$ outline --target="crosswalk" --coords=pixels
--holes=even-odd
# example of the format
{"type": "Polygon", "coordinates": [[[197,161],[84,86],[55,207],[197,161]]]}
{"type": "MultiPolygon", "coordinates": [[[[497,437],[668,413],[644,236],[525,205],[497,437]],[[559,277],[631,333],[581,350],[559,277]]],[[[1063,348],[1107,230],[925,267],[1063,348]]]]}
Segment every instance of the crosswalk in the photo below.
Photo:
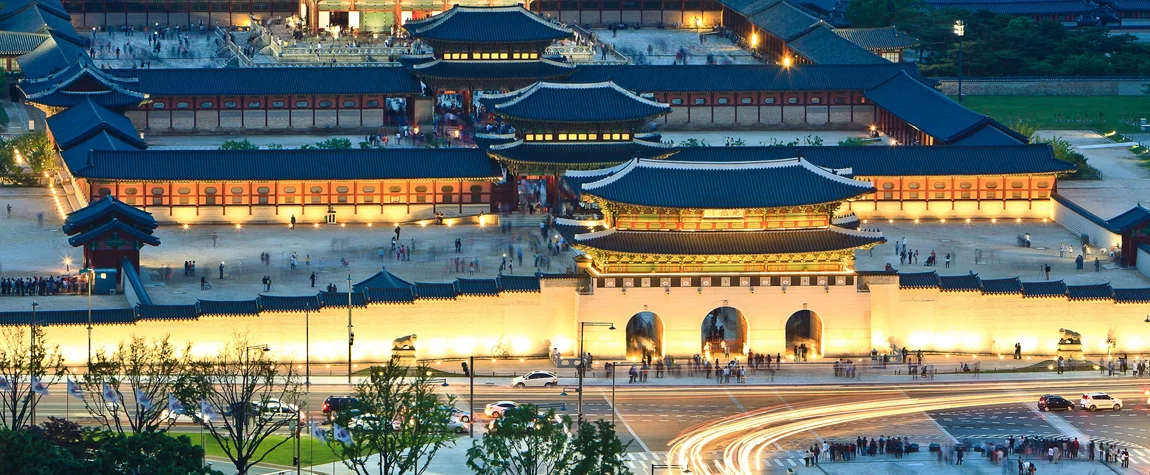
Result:
{"type": "MultiPolygon", "coordinates": [[[[652,464],[669,465],[674,464],[668,457],[668,452],[630,452],[626,454],[624,463],[633,473],[640,474],[649,473],[652,464]]],[[[771,466],[788,468],[801,466],[805,463],[803,458],[804,452],[800,450],[787,450],[785,451],[773,451],[767,452],[768,457],[762,460],[764,469],[771,466]]],[[[722,452],[715,451],[702,454],[702,458],[718,472],[722,474],[722,452]]]]}

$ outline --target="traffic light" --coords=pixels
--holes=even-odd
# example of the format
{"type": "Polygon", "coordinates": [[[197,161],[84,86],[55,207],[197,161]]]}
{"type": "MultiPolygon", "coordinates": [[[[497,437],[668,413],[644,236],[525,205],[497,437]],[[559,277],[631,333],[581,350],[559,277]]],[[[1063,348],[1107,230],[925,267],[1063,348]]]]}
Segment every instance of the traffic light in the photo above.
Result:
{"type": "Polygon", "coordinates": [[[469,367],[467,362],[463,362],[461,363],[464,376],[470,377],[469,367]]]}

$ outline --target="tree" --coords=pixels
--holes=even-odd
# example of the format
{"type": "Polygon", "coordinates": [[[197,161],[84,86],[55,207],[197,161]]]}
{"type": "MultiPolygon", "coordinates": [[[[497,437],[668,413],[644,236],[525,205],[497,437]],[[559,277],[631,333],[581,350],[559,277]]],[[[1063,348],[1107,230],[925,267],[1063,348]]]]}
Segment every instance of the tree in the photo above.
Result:
{"type": "Polygon", "coordinates": [[[839,141],[838,144],[840,146],[865,146],[870,144],[873,140],[865,138],[859,137],[849,137],[839,141]]]}
{"type": "Polygon", "coordinates": [[[35,406],[43,396],[32,389],[33,380],[49,385],[59,381],[64,374],[63,358],[57,346],[48,347],[44,337],[44,331],[40,326],[32,325],[31,336],[26,336],[19,328],[6,328],[0,341],[0,376],[4,381],[0,382],[0,403],[2,427],[10,429],[20,429],[27,425],[30,420],[35,406]]]}
{"type": "Polygon", "coordinates": [[[371,368],[367,379],[357,384],[355,392],[361,414],[371,415],[366,417],[344,412],[333,422],[341,427],[350,428],[353,443],[347,444],[329,437],[329,444],[341,455],[345,465],[359,474],[376,473],[383,475],[410,473],[416,475],[423,474],[440,449],[454,443],[455,436],[451,433],[449,425],[455,405],[454,396],[441,396],[434,391],[435,385],[429,376],[430,368],[422,365],[416,368],[413,377],[408,377],[410,367],[401,364],[398,356],[393,356],[385,365],[371,368]]]}
{"type": "Polygon", "coordinates": [[[223,450],[226,457],[233,463],[238,475],[244,475],[275,449],[288,442],[291,438],[270,438],[277,432],[287,429],[301,414],[303,400],[301,378],[290,362],[279,365],[270,356],[265,345],[249,345],[246,337],[237,336],[215,356],[191,363],[176,384],[176,396],[187,409],[191,418],[206,429],[223,450]],[[274,401],[297,408],[291,415],[265,409],[274,401]],[[206,405],[210,407],[214,415],[206,411],[194,411],[206,405]]]}
{"type": "Polygon", "coordinates": [[[346,138],[330,138],[311,145],[304,144],[300,149],[351,149],[352,145],[351,140],[346,138]]]}
{"type": "Polygon", "coordinates": [[[272,150],[281,150],[285,148],[282,144],[274,143],[270,143],[265,146],[265,149],[272,150]]]}
{"type": "Polygon", "coordinates": [[[135,337],[129,342],[121,342],[113,353],[109,354],[102,350],[97,352],[87,373],[78,383],[89,396],[84,399],[85,408],[105,429],[118,433],[138,433],[170,428],[176,417],[165,417],[168,395],[190,361],[191,343],[177,356],[176,349],[167,336],[151,342],[141,337],[135,337]],[[131,396],[131,403],[125,397],[125,392],[131,396]]]}
{"type": "Polygon", "coordinates": [[[13,148],[15,153],[25,161],[34,173],[38,175],[46,171],[54,168],[54,159],[56,152],[53,144],[46,134],[38,132],[20,135],[7,144],[13,148]]]}
{"type": "Polygon", "coordinates": [[[543,474],[570,475],[575,464],[579,459],[572,443],[572,437],[569,431],[571,420],[569,416],[557,417],[553,408],[541,416],[534,405],[525,404],[503,415],[486,434],[467,451],[467,465],[476,475],[538,475],[543,474]]]}
{"type": "Polygon", "coordinates": [[[8,144],[9,142],[0,137],[0,178],[7,177],[12,174],[20,172],[16,164],[12,148],[8,144]]]}
{"type": "Polygon", "coordinates": [[[50,417],[39,425],[29,427],[28,431],[40,438],[48,441],[69,454],[76,460],[85,460],[91,452],[98,449],[99,443],[92,439],[100,432],[93,429],[85,428],[72,421],[54,417],[50,417]]]}
{"type": "Polygon", "coordinates": [[[130,435],[105,432],[98,440],[100,449],[94,451],[90,466],[84,473],[107,475],[221,475],[220,471],[212,470],[203,466],[204,448],[191,443],[191,439],[186,435],[172,437],[161,432],[146,432],[130,435]]]}
{"type": "Polygon", "coordinates": [[[572,475],[608,474],[627,475],[632,473],[625,464],[624,456],[630,443],[623,444],[616,434],[614,425],[607,421],[597,420],[598,421],[580,423],[578,434],[573,443],[576,452],[581,456],[572,468],[572,475]]]}
{"type": "Polygon", "coordinates": [[[30,431],[5,429],[0,429],[0,464],[0,473],[8,475],[73,475],[83,473],[88,473],[82,463],[76,460],[71,454],[45,439],[30,431]]]}
{"type": "Polygon", "coordinates": [[[858,28],[890,26],[903,23],[913,18],[927,8],[924,0],[851,0],[847,5],[845,16],[852,26],[858,28]]]}
{"type": "Polygon", "coordinates": [[[259,146],[251,142],[246,138],[242,140],[228,140],[224,142],[219,146],[219,150],[258,150],[259,146]]]}

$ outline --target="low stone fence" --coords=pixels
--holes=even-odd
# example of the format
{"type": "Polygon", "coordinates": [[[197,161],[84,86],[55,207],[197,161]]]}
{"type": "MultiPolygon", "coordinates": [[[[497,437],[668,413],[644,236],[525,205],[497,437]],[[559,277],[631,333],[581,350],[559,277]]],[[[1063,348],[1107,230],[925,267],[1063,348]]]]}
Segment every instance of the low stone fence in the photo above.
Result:
{"type": "MultiPolygon", "coordinates": [[[[1150,95],[1150,77],[1005,77],[1001,78],[963,78],[963,94],[967,96],[1067,96],[1129,96],[1150,95]]],[[[958,94],[958,79],[951,77],[945,78],[932,78],[940,82],[940,90],[945,94],[954,96],[958,94]]]]}

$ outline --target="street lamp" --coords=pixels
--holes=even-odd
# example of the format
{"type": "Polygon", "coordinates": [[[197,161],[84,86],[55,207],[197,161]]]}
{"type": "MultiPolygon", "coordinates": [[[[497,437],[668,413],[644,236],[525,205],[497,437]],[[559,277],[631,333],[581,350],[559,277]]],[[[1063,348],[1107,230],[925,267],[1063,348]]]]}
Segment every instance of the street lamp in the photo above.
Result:
{"type": "Polygon", "coordinates": [[[94,282],[94,268],[89,267],[81,270],[88,275],[87,282],[87,316],[88,320],[87,325],[87,334],[88,340],[87,353],[88,351],[87,360],[88,370],[90,373],[92,366],[91,356],[92,338],[92,289],[94,282]]]}
{"type": "Polygon", "coordinates": [[[309,323],[310,303],[305,304],[305,392],[310,393],[310,327],[309,323]]]}
{"type": "Polygon", "coordinates": [[[653,475],[655,474],[656,469],[665,470],[669,472],[677,469],[681,473],[692,473],[690,469],[685,465],[682,466],[678,465],[662,464],[658,464],[652,463],[651,465],[650,474],[653,475]]]}
{"type": "Polygon", "coordinates": [[[347,277],[348,287],[348,350],[347,373],[347,380],[348,384],[351,384],[352,372],[352,349],[354,341],[354,335],[352,321],[352,280],[350,270],[347,277]]]}
{"type": "Polygon", "coordinates": [[[965,32],[965,23],[961,20],[957,20],[953,26],[953,32],[958,38],[959,47],[958,54],[958,100],[961,104],[963,101],[962,84],[962,77],[963,39],[965,32]]]}
{"type": "Polygon", "coordinates": [[[607,326],[609,330],[615,330],[614,324],[609,322],[580,322],[579,343],[579,349],[577,369],[578,377],[578,421],[582,423],[583,417],[582,405],[583,395],[583,382],[586,369],[585,364],[586,362],[584,350],[584,335],[586,326],[601,327],[607,326]]]}
{"type": "MultiPolygon", "coordinates": [[[[36,312],[39,305],[36,301],[31,302],[32,309],[30,327],[30,340],[28,368],[30,380],[35,378],[35,347],[36,341],[35,328],[37,324],[37,317],[36,312]]],[[[28,395],[31,405],[31,424],[35,426],[35,412],[36,406],[35,391],[30,389],[28,395]]]]}

